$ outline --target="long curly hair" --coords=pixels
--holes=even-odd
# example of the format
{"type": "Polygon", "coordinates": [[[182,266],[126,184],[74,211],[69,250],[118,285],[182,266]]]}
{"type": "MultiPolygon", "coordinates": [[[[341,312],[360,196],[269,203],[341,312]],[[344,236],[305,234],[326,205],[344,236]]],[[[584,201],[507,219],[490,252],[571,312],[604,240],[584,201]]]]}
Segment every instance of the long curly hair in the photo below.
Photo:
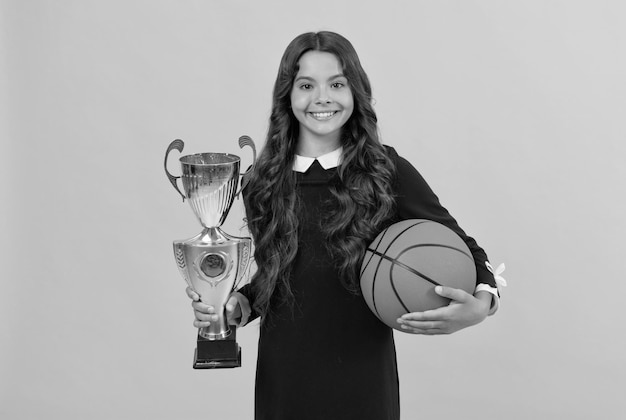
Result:
{"type": "Polygon", "coordinates": [[[326,31],[299,35],[289,45],[282,56],[273,92],[273,102],[265,146],[259,156],[244,194],[248,226],[254,240],[257,270],[250,281],[255,295],[254,309],[263,317],[270,315],[275,299],[290,301],[293,297],[289,281],[292,266],[298,250],[298,205],[295,190],[296,177],[292,167],[299,134],[299,124],[291,110],[290,95],[301,55],[311,50],[332,53],[338,58],[353,95],[354,111],[342,129],[341,138],[344,153],[335,179],[331,184],[331,190],[336,201],[335,210],[326,216],[324,226],[327,245],[335,259],[340,278],[345,288],[354,293],[359,293],[359,268],[367,246],[393,214],[395,203],[392,186],[395,169],[379,139],[376,114],[372,106],[371,88],[369,80],[351,43],[339,34],[326,31]]]}

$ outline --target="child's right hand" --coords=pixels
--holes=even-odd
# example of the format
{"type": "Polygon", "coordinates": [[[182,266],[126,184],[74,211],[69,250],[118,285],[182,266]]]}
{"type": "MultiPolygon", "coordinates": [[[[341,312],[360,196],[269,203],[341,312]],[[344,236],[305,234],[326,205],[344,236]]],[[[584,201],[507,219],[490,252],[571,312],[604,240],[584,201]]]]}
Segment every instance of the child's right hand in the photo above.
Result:
{"type": "MultiPolygon", "coordinates": [[[[248,299],[242,294],[238,292],[232,292],[225,306],[226,310],[227,321],[229,325],[242,326],[246,324],[251,312],[251,308],[248,299]]],[[[200,296],[188,286],[186,290],[187,295],[192,299],[192,306],[194,310],[195,319],[193,325],[197,328],[204,328],[209,326],[211,322],[216,322],[218,318],[215,308],[200,301],[200,296]]]]}

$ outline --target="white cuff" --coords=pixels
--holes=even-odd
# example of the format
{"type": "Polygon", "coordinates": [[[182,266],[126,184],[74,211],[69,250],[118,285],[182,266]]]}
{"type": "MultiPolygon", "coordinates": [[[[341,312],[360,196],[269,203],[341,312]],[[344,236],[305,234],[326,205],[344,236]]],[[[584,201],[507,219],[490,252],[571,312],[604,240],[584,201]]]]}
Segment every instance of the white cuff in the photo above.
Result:
{"type": "Polygon", "coordinates": [[[491,306],[488,315],[492,315],[498,310],[499,306],[499,293],[502,288],[507,286],[507,282],[501,275],[505,270],[505,263],[500,264],[495,270],[493,267],[487,260],[485,264],[488,270],[493,274],[497,287],[493,287],[487,284],[480,284],[476,286],[476,291],[480,290],[490,292],[493,296],[491,306]]]}
{"type": "Polygon", "coordinates": [[[499,300],[498,289],[487,284],[481,283],[476,286],[475,293],[480,291],[484,291],[492,294],[492,297],[490,309],[488,313],[488,316],[492,315],[498,310],[499,306],[499,300]]]}

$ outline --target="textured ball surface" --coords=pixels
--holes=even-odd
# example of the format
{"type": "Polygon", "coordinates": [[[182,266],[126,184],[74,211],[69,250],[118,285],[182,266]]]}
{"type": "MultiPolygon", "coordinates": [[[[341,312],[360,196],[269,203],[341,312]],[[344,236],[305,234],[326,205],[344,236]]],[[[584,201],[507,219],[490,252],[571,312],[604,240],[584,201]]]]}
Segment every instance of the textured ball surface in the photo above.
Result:
{"type": "Polygon", "coordinates": [[[461,289],[472,294],[475,288],[476,270],[473,256],[465,243],[454,231],[443,225],[434,221],[419,219],[410,219],[393,224],[379,234],[367,249],[362,265],[360,279],[362,292],[366,302],[374,314],[383,322],[393,328],[402,331],[396,320],[404,314],[411,312],[420,312],[448,305],[450,300],[438,295],[433,289],[438,285],[461,289]]]}

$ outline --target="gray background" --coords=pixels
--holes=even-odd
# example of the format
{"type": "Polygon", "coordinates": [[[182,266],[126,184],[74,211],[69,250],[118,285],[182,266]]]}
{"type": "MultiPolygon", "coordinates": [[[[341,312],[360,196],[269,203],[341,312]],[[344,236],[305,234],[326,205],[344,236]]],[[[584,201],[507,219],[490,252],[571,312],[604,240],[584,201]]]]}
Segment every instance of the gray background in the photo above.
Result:
{"type": "MultiPolygon", "coordinates": [[[[625,6],[620,1],[355,1],[317,2],[275,1],[12,1],[0,2],[2,186],[0,325],[0,417],[10,419],[52,418],[57,419],[251,419],[258,322],[239,332],[244,354],[243,368],[223,371],[193,371],[190,364],[195,343],[192,312],[172,256],[171,241],[196,235],[200,228],[187,204],[183,204],[163,174],[163,155],[171,139],[186,140],[185,152],[224,151],[239,153],[235,140],[244,133],[263,143],[275,75],[282,52],[291,39],[304,31],[328,29],[340,32],[353,42],[372,81],[383,141],[395,147],[418,168],[464,228],[486,248],[494,265],[506,262],[509,287],[504,290],[501,311],[478,326],[444,338],[397,334],[403,418],[528,419],[618,419],[624,412],[625,373],[623,327],[625,203],[623,191],[626,111],[625,6]]],[[[226,225],[227,232],[243,235],[241,203],[237,201],[226,225]]],[[[240,153],[245,165],[252,159],[248,149],[240,153]]]]}

